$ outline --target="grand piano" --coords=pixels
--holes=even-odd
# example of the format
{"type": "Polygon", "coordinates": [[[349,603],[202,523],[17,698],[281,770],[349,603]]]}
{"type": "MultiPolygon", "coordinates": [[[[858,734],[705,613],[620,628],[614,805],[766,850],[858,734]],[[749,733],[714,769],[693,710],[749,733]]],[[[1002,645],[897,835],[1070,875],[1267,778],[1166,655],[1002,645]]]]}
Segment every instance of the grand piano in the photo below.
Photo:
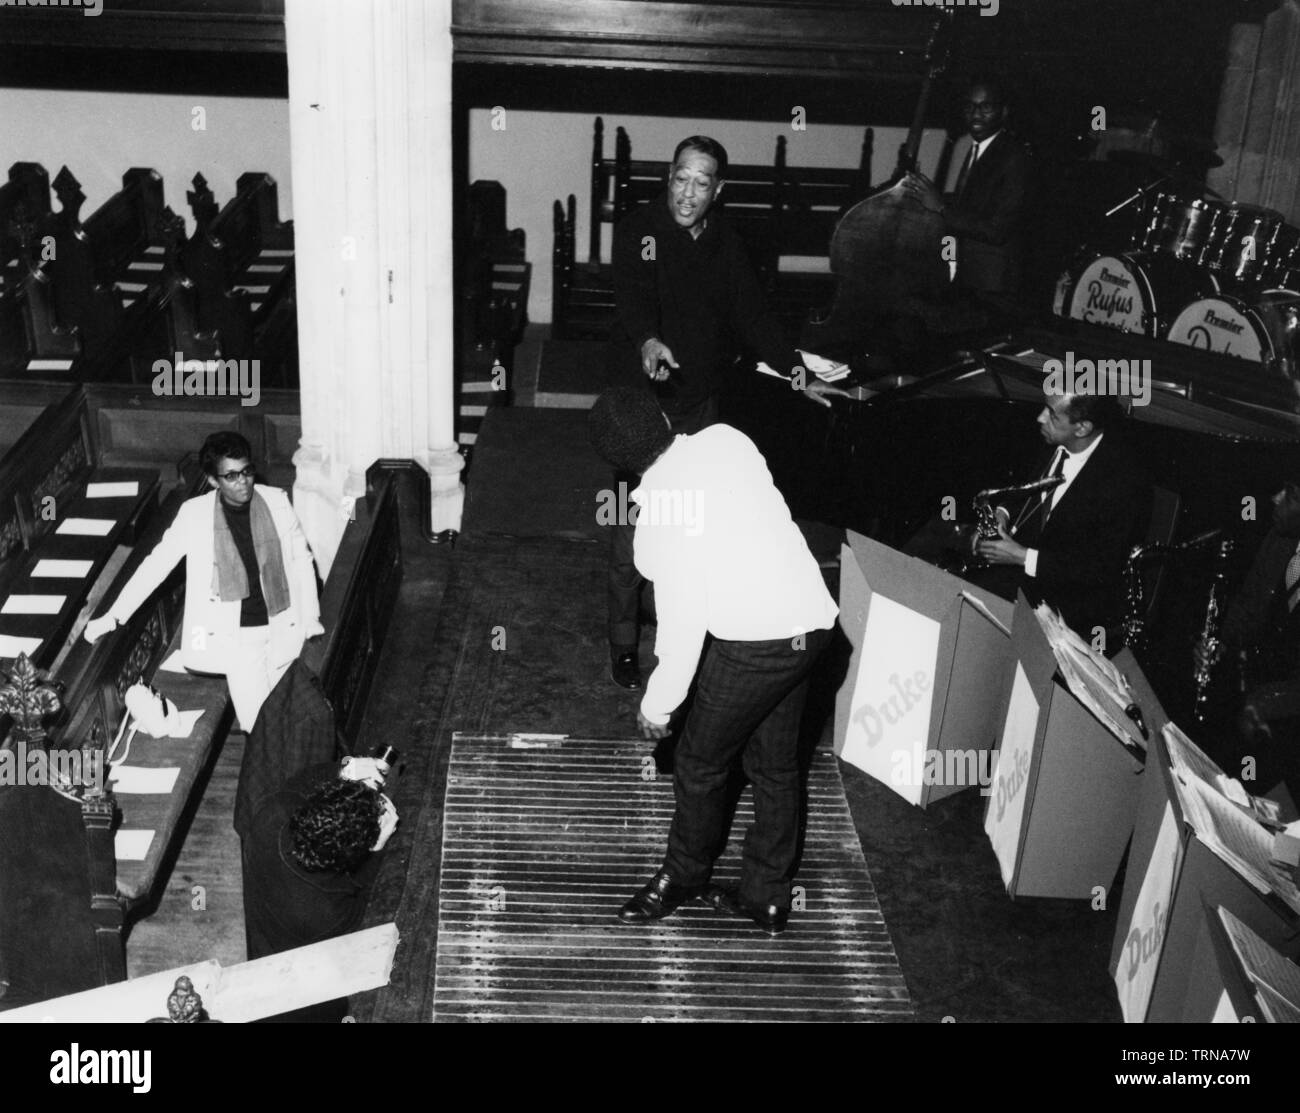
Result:
{"type": "MultiPolygon", "coordinates": [[[[1228,570],[1229,587],[1237,586],[1271,521],[1271,495],[1300,474],[1300,426],[1293,380],[1262,365],[1079,322],[1056,320],[991,337],[954,354],[935,369],[870,381],[852,388],[853,400],[837,399],[830,411],[797,398],[786,383],[760,375],[736,377],[724,400],[723,419],[745,430],[761,449],[796,518],[859,532],[900,548],[953,497],[964,521],[972,521],[971,502],[978,490],[1021,483],[1036,477],[1043,450],[1035,419],[1043,404],[1044,363],[1050,359],[1150,359],[1153,382],[1148,404],[1131,406],[1128,434],[1139,448],[1155,483],[1179,496],[1175,544],[1215,528],[1237,542],[1228,570]]],[[[1142,663],[1173,717],[1189,710],[1193,692],[1191,648],[1201,629],[1214,570],[1211,547],[1166,563],[1161,590],[1150,614],[1142,663]]]]}

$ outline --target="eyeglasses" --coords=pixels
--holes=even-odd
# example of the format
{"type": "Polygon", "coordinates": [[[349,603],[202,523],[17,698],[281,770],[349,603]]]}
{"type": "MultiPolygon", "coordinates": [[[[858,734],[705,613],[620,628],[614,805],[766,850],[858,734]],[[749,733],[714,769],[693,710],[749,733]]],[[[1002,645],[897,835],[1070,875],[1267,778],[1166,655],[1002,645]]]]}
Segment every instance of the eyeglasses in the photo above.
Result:
{"type": "Polygon", "coordinates": [[[224,473],[218,475],[217,478],[232,483],[242,479],[251,479],[255,478],[256,471],[252,465],[240,470],[234,470],[224,473]]]}

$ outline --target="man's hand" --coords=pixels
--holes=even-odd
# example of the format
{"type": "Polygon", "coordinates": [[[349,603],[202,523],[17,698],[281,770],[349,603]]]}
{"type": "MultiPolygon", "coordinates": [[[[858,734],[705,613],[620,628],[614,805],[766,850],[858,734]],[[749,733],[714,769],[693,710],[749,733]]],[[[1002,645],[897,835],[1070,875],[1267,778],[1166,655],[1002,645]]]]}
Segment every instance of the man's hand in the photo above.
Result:
{"type": "Polygon", "coordinates": [[[641,362],[644,373],[655,381],[666,381],[670,374],[669,368],[678,369],[679,365],[667,345],[655,338],[650,338],[643,343],[641,350],[641,362]]]}
{"type": "Polygon", "coordinates": [[[88,621],[84,629],[83,635],[86,641],[92,644],[105,634],[117,628],[118,620],[110,615],[106,615],[100,618],[88,621]]]}
{"type": "Polygon", "coordinates": [[[806,373],[805,384],[801,393],[815,402],[828,408],[831,406],[830,397],[852,397],[848,392],[825,382],[810,373],[806,373]]]}
{"type": "Polygon", "coordinates": [[[939,213],[944,208],[942,197],[935,185],[928,178],[916,171],[910,171],[903,180],[902,185],[905,192],[928,210],[939,213]]]}
{"type": "Polygon", "coordinates": [[[991,564],[1015,565],[1024,566],[1028,550],[1010,537],[1004,524],[999,517],[999,538],[979,540],[976,550],[979,556],[991,564]]]}
{"type": "Polygon", "coordinates": [[[659,740],[667,737],[671,733],[670,724],[661,725],[650,722],[638,708],[637,717],[637,725],[642,738],[648,740],[659,740]]]}

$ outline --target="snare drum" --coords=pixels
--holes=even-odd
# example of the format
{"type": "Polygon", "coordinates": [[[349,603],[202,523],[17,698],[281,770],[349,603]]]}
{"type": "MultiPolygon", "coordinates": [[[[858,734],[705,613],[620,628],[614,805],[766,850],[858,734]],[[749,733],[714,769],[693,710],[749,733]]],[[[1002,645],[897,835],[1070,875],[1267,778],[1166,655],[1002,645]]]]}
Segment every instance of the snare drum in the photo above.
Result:
{"type": "Polygon", "coordinates": [[[1216,231],[1221,232],[1228,206],[1216,201],[1200,199],[1187,199],[1171,193],[1158,193],[1150,204],[1148,224],[1141,243],[1141,251],[1165,254],[1181,261],[1199,263],[1205,249],[1213,242],[1216,231]]]}
{"type": "Polygon", "coordinates": [[[1247,299],[1226,295],[1194,300],[1177,315],[1170,327],[1167,337],[1169,341],[1258,363],[1292,378],[1296,378],[1296,339],[1300,326],[1300,296],[1286,291],[1268,291],[1247,299]]]}
{"type": "Polygon", "coordinates": [[[1135,254],[1087,255],[1058,279],[1053,308],[1056,315],[1129,332],[1162,337],[1171,313],[1191,300],[1217,291],[1217,285],[1211,276],[1163,256],[1142,256],[1135,254]]]}
{"type": "Polygon", "coordinates": [[[1235,205],[1229,207],[1212,229],[1211,237],[1200,258],[1201,264],[1214,270],[1222,280],[1230,283],[1251,282],[1260,279],[1267,269],[1270,252],[1275,251],[1285,225],[1283,214],[1255,206],[1235,205]]]}

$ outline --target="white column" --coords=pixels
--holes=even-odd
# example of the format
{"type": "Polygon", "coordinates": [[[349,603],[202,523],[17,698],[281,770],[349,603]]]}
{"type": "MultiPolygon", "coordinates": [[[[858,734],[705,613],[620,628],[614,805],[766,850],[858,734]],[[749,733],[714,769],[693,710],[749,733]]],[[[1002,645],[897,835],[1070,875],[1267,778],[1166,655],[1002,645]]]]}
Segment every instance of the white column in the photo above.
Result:
{"type": "Polygon", "coordinates": [[[364,472],[379,457],[414,459],[430,474],[433,531],[459,529],[463,495],[453,424],[451,176],[451,41],[449,0],[329,0],[286,0],[296,255],[302,427],[294,502],[324,571],[331,562],[353,501],[364,492],[364,472]]]}

